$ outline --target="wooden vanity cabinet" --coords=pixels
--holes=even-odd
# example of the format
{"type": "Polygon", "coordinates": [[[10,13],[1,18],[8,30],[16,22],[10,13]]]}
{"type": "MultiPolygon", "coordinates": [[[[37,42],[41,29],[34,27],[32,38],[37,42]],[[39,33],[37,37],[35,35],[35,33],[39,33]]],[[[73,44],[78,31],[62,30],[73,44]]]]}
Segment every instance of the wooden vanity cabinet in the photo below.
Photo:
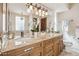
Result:
{"type": "Polygon", "coordinates": [[[60,36],[57,36],[57,37],[46,39],[48,40],[44,40],[40,42],[35,43],[30,45],[24,46],[20,48],[18,48],[5,52],[2,53],[3,56],[56,56],[60,54],[61,52],[62,50],[63,52],[63,48],[64,46],[62,38],[64,37],[60,36]]]}
{"type": "Polygon", "coordinates": [[[15,49],[2,53],[4,56],[26,56],[30,55],[30,50],[31,48],[30,47],[26,48],[28,46],[24,46],[26,47],[23,47],[15,49]]]}
{"type": "Polygon", "coordinates": [[[46,56],[52,56],[53,54],[53,44],[52,39],[47,40],[43,41],[43,55],[46,56]]]}
{"type": "Polygon", "coordinates": [[[41,55],[42,52],[41,47],[41,43],[39,42],[40,43],[36,43],[32,45],[26,46],[12,50],[2,53],[3,56],[31,56],[36,55],[34,56],[40,55],[41,57],[42,53],[41,55]]]}
{"type": "Polygon", "coordinates": [[[64,45],[63,40],[60,40],[60,53],[63,51],[64,47],[64,45]]]}
{"type": "Polygon", "coordinates": [[[63,37],[64,36],[59,36],[55,38],[54,37],[53,44],[53,50],[54,56],[56,56],[60,54],[63,50],[64,44],[63,43],[63,39],[62,41],[63,37]]]}
{"type": "Polygon", "coordinates": [[[2,56],[1,52],[0,55],[1,56],[2,56]]]}
{"type": "Polygon", "coordinates": [[[55,40],[57,41],[54,41],[53,52],[54,52],[54,56],[55,56],[59,55],[60,49],[59,44],[59,40],[55,40]]]}
{"type": "Polygon", "coordinates": [[[58,36],[53,38],[52,38],[48,40],[43,41],[43,55],[46,56],[56,56],[60,54],[63,49],[64,44],[63,43],[63,39],[62,41],[63,37],[64,36],[58,36]]]}
{"type": "Polygon", "coordinates": [[[30,56],[42,56],[42,42],[38,42],[40,43],[35,43],[32,48],[30,56]]]}

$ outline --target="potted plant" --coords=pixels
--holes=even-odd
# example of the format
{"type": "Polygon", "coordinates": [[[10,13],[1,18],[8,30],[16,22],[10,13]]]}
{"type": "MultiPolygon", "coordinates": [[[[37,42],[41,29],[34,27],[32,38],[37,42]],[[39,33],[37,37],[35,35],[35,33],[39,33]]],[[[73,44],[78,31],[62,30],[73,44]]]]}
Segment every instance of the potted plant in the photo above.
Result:
{"type": "Polygon", "coordinates": [[[38,27],[34,26],[32,30],[31,28],[32,34],[33,35],[36,37],[38,32],[39,32],[39,25],[36,26],[38,27]]]}

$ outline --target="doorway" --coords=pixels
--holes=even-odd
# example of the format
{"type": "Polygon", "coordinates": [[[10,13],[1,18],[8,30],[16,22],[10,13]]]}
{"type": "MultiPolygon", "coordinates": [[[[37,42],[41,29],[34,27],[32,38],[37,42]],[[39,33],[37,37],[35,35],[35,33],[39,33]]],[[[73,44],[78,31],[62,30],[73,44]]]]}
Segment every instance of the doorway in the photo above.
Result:
{"type": "Polygon", "coordinates": [[[41,32],[44,31],[46,31],[47,23],[47,18],[41,18],[41,32]]]}

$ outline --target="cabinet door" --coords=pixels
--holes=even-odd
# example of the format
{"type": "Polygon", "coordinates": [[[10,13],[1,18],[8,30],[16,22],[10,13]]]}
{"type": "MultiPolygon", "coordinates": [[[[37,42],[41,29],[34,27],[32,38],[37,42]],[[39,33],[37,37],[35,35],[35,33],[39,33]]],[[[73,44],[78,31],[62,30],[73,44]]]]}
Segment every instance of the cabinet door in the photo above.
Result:
{"type": "Polygon", "coordinates": [[[64,40],[60,40],[60,51],[63,51],[64,46],[63,41],[64,40]]]}
{"type": "Polygon", "coordinates": [[[51,51],[44,56],[53,56],[53,51],[51,51]]]}
{"type": "Polygon", "coordinates": [[[42,54],[42,43],[38,42],[40,43],[36,43],[34,46],[33,44],[31,54],[33,56],[41,56],[42,54]]]}
{"type": "Polygon", "coordinates": [[[55,56],[59,55],[59,41],[55,41],[54,46],[53,48],[55,49],[53,51],[55,56]]]}
{"type": "Polygon", "coordinates": [[[41,56],[42,54],[42,50],[39,46],[39,48],[36,48],[32,49],[31,54],[33,56],[41,56]]]}
{"type": "Polygon", "coordinates": [[[52,39],[50,39],[43,42],[43,55],[47,56],[48,55],[53,55],[53,44],[52,39]]]}

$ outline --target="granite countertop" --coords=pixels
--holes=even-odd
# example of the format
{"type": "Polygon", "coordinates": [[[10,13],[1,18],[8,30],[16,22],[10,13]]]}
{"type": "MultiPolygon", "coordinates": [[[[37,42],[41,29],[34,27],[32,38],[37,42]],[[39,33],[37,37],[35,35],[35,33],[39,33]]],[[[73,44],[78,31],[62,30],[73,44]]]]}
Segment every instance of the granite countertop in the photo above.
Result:
{"type": "Polygon", "coordinates": [[[59,34],[55,33],[56,34],[52,34],[49,36],[50,35],[46,35],[34,38],[30,38],[28,41],[28,38],[24,37],[26,38],[21,38],[23,40],[24,39],[24,41],[20,41],[20,39],[18,39],[19,41],[18,42],[18,46],[17,43],[15,45],[16,40],[13,39],[9,40],[6,48],[1,51],[4,52],[15,49],[25,46],[29,45],[40,42],[45,40],[49,40],[48,39],[56,37],[61,35],[63,34],[59,34]],[[20,43],[21,43],[21,44],[20,45],[20,43]]]}

